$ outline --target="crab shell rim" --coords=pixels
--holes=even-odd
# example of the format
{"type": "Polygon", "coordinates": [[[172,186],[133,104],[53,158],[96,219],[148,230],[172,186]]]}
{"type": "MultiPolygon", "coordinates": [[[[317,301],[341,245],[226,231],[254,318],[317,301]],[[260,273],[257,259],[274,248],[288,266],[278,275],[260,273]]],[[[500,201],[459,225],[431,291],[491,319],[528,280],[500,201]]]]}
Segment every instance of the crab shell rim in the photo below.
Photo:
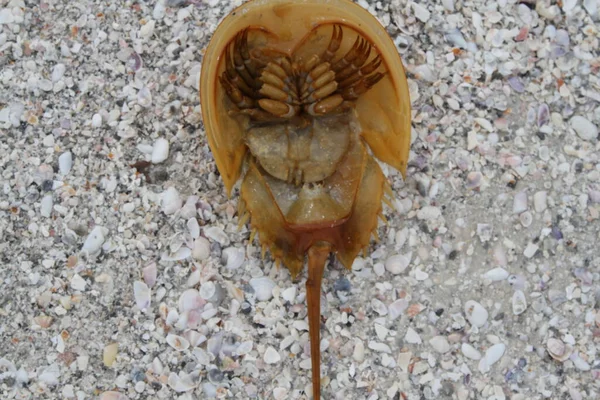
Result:
{"type": "MultiPolygon", "coordinates": [[[[410,148],[411,132],[411,108],[407,82],[403,63],[393,42],[383,27],[375,17],[362,7],[348,0],[250,0],[230,12],[218,25],[204,53],[199,81],[200,102],[203,122],[209,146],[214,156],[217,167],[221,174],[229,197],[240,176],[243,157],[231,162],[239,165],[229,165],[226,157],[218,157],[219,146],[217,136],[219,131],[218,112],[216,105],[218,74],[227,46],[240,30],[254,24],[240,25],[242,18],[251,19],[252,13],[259,13],[266,8],[286,7],[303,7],[318,6],[326,9],[326,13],[311,16],[310,24],[314,30],[321,25],[338,24],[351,28],[370,40],[379,51],[386,66],[396,94],[398,108],[393,116],[394,136],[390,138],[398,141],[396,145],[382,146],[387,154],[375,154],[375,157],[400,171],[403,177],[406,178],[406,162],[410,148]]],[[[361,135],[370,146],[377,137],[361,135]]],[[[304,38],[293,38],[295,44],[299,45],[304,38]]],[[[361,122],[367,117],[358,116],[361,122]]]]}

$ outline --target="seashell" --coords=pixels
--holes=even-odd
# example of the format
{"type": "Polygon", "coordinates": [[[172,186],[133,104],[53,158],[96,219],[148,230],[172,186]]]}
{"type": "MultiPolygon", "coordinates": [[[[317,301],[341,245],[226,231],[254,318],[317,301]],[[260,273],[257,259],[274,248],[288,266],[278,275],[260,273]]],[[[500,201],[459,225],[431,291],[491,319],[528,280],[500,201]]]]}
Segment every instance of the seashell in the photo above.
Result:
{"type": "Polygon", "coordinates": [[[207,301],[217,305],[221,303],[224,298],[224,291],[221,285],[212,281],[204,282],[199,289],[199,293],[201,298],[207,301]]]}
{"type": "Polygon", "coordinates": [[[225,233],[221,227],[213,226],[204,229],[204,233],[206,237],[218,243],[222,246],[226,246],[229,245],[230,241],[228,237],[225,233]]]}
{"type": "Polygon", "coordinates": [[[464,356],[470,359],[475,360],[480,360],[482,356],[480,352],[471,345],[467,343],[463,343],[461,346],[461,350],[464,356]]]}
{"type": "Polygon", "coordinates": [[[180,372],[179,375],[173,372],[170,373],[167,383],[173,390],[179,393],[187,392],[196,388],[199,384],[201,379],[199,371],[195,371],[187,375],[185,372],[180,372]]]}
{"type": "Polygon", "coordinates": [[[176,350],[178,351],[182,351],[186,350],[190,347],[190,343],[186,338],[176,335],[172,334],[168,334],[166,340],[168,344],[176,350]]]}
{"type": "Polygon", "coordinates": [[[189,343],[192,347],[196,347],[203,343],[207,340],[206,336],[202,334],[195,330],[188,330],[183,334],[185,338],[186,339],[187,339],[189,343]]]}
{"type": "Polygon", "coordinates": [[[548,123],[550,119],[550,115],[549,108],[547,104],[544,103],[539,106],[537,116],[537,121],[538,127],[548,124],[548,123]]]}
{"type": "Polygon", "coordinates": [[[507,279],[510,273],[503,268],[498,267],[491,270],[487,272],[483,275],[484,278],[493,281],[501,281],[507,279]]]}
{"type": "Polygon", "coordinates": [[[47,328],[51,325],[53,321],[53,317],[44,315],[41,315],[36,317],[35,316],[34,321],[42,328],[47,328]]]}
{"type": "Polygon", "coordinates": [[[174,325],[180,318],[180,316],[176,309],[170,309],[165,319],[165,323],[169,326],[174,326],[174,325]]]}
{"type": "Polygon", "coordinates": [[[134,291],[134,295],[136,303],[139,309],[144,310],[148,309],[150,305],[151,301],[151,293],[149,287],[144,282],[140,281],[135,281],[133,285],[134,291]]]}
{"type": "Polygon", "coordinates": [[[464,311],[467,319],[473,326],[480,327],[484,326],[487,321],[489,315],[486,309],[479,303],[473,300],[470,300],[465,303],[464,311]]]}
{"type": "Polygon", "coordinates": [[[90,255],[94,255],[99,253],[109,231],[108,229],[101,226],[95,226],[91,232],[88,235],[83,245],[82,250],[84,252],[86,252],[90,255]]]}
{"type": "Polygon", "coordinates": [[[161,257],[161,260],[166,261],[179,261],[184,260],[188,258],[192,255],[192,250],[186,246],[182,246],[174,252],[164,252],[161,257]]]}
{"type": "Polygon", "coordinates": [[[199,237],[194,240],[192,251],[192,256],[194,259],[202,261],[208,259],[211,250],[209,241],[203,237],[199,237]]]}
{"type": "Polygon", "coordinates": [[[99,400],[126,400],[129,398],[124,394],[119,392],[113,391],[106,391],[108,392],[104,392],[100,395],[99,400]]]}
{"type": "Polygon", "coordinates": [[[516,290],[512,297],[512,306],[513,314],[515,315],[519,315],[526,311],[527,306],[527,303],[525,295],[522,290],[516,290]]]}
{"type": "Polygon", "coordinates": [[[532,224],[533,220],[533,216],[532,215],[529,211],[525,211],[519,215],[519,219],[521,223],[524,227],[528,227],[532,224]]]}
{"type": "Polygon", "coordinates": [[[178,307],[180,314],[191,310],[195,310],[203,308],[207,301],[201,297],[199,291],[195,289],[186,289],[181,295],[178,302],[178,307]]]}
{"type": "Polygon", "coordinates": [[[229,247],[222,251],[221,259],[226,268],[230,270],[234,270],[237,269],[243,265],[245,258],[245,251],[243,248],[229,247]]]}
{"type": "Polygon", "coordinates": [[[192,238],[192,239],[196,239],[199,237],[200,233],[200,227],[196,218],[189,218],[186,224],[189,232],[192,238]]]}
{"type": "Polygon", "coordinates": [[[106,367],[111,367],[116,359],[118,352],[118,347],[119,347],[118,343],[112,343],[104,347],[103,354],[103,362],[106,367]]]}
{"type": "Polygon", "coordinates": [[[153,287],[156,282],[157,276],[157,266],[155,262],[150,262],[145,268],[144,266],[142,273],[144,281],[149,288],[153,287]]]}
{"type": "Polygon", "coordinates": [[[402,255],[400,254],[392,256],[387,259],[385,263],[385,269],[389,272],[395,275],[403,273],[407,268],[410,264],[412,256],[412,252],[402,255]]]}
{"type": "Polygon", "coordinates": [[[563,362],[567,360],[571,355],[573,350],[571,346],[566,344],[562,341],[558,339],[554,338],[550,338],[547,342],[546,347],[548,352],[552,358],[558,361],[563,362]]]}
{"type": "Polygon", "coordinates": [[[271,279],[267,277],[262,277],[258,278],[254,278],[250,280],[249,284],[254,290],[257,301],[266,301],[270,300],[273,296],[273,290],[276,286],[276,283],[271,279]]]}
{"type": "Polygon", "coordinates": [[[182,201],[178,191],[173,187],[168,187],[161,195],[161,203],[163,212],[167,215],[171,215],[180,210],[182,206],[182,201]]]}

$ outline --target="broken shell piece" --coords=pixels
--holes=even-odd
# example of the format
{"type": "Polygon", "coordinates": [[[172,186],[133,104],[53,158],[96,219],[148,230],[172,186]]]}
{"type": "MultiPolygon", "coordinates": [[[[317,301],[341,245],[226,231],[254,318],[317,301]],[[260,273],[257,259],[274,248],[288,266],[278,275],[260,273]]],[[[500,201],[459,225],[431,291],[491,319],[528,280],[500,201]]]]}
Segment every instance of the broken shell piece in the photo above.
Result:
{"type": "Polygon", "coordinates": [[[110,367],[112,366],[115,360],[118,353],[118,343],[112,343],[106,346],[105,347],[103,353],[103,362],[105,366],[110,367]]]}
{"type": "Polygon", "coordinates": [[[197,387],[200,381],[199,371],[195,371],[189,374],[182,372],[178,375],[172,371],[169,376],[168,381],[168,385],[174,390],[179,393],[189,391],[197,387]]]}
{"type": "Polygon", "coordinates": [[[99,398],[99,400],[126,400],[127,396],[119,392],[113,391],[109,391],[102,393],[99,398]]]}
{"type": "Polygon", "coordinates": [[[134,291],[134,295],[136,303],[139,309],[143,310],[147,309],[150,305],[151,301],[151,295],[149,287],[144,282],[140,281],[135,281],[133,285],[134,291]]]}
{"type": "Polygon", "coordinates": [[[187,350],[190,346],[190,342],[186,339],[183,337],[176,335],[172,334],[168,334],[166,339],[167,343],[176,350],[181,351],[187,350]]]}
{"type": "Polygon", "coordinates": [[[226,267],[226,268],[230,270],[234,270],[242,266],[244,262],[245,256],[245,252],[243,248],[228,247],[222,251],[222,262],[226,267]]]}
{"type": "Polygon", "coordinates": [[[555,338],[550,338],[547,342],[547,350],[551,357],[556,360],[562,362],[566,361],[570,356],[573,350],[571,346],[564,343],[560,340],[555,338]]]}

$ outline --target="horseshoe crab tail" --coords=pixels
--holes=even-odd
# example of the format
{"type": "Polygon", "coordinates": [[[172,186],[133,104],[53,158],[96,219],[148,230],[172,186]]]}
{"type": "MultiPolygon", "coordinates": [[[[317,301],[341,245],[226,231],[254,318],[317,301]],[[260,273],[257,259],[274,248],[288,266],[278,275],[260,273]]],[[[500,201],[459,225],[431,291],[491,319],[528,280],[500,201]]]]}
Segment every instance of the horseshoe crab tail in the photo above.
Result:
{"type": "Polygon", "coordinates": [[[312,374],[313,400],[320,400],[320,388],[321,384],[320,363],[320,309],[321,283],[326,261],[331,251],[331,245],[326,242],[320,241],[311,246],[308,252],[308,278],[306,282],[310,341],[312,374]]]}

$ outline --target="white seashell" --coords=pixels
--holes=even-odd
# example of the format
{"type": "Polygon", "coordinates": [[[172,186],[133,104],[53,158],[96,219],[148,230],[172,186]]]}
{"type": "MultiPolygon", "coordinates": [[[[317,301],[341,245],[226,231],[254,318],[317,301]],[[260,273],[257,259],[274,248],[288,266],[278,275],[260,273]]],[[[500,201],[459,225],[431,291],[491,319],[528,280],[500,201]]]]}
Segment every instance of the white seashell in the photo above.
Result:
{"type": "Polygon", "coordinates": [[[181,351],[187,350],[190,346],[190,342],[185,338],[177,335],[172,334],[168,334],[166,339],[167,343],[176,350],[181,351]]]}
{"type": "Polygon", "coordinates": [[[52,194],[46,194],[42,199],[40,203],[40,215],[47,218],[51,216],[52,211],[53,207],[53,198],[52,194]]]}
{"type": "Polygon", "coordinates": [[[412,4],[412,9],[413,7],[415,17],[421,21],[421,22],[426,23],[429,19],[431,15],[431,14],[427,9],[427,8],[421,5],[414,2],[412,4]]]}
{"type": "Polygon", "coordinates": [[[145,268],[144,266],[142,273],[144,281],[148,286],[149,287],[153,287],[156,282],[157,276],[157,266],[155,262],[150,262],[145,268]]]}
{"type": "Polygon", "coordinates": [[[135,281],[133,285],[134,291],[134,295],[136,303],[139,309],[143,310],[148,309],[151,303],[151,292],[147,284],[141,281],[135,281]]]}
{"type": "Polygon", "coordinates": [[[524,191],[518,193],[514,196],[513,209],[513,213],[515,214],[519,214],[528,210],[527,195],[528,194],[524,191]]]}
{"type": "Polygon", "coordinates": [[[273,296],[273,290],[276,286],[276,283],[271,279],[267,277],[260,277],[258,278],[254,278],[249,281],[249,283],[255,292],[256,299],[259,301],[266,301],[270,300],[273,296]]]}
{"type": "Polygon", "coordinates": [[[422,341],[418,333],[413,329],[409,327],[406,332],[405,337],[405,341],[410,344],[420,344],[423,342],[422,341]]]}
{"type": "Polygon", "coordinates": [[[222,263],[225,264],[225,267],[230,270],[234,270],[237,269],[243,265],[245,258],[245,251],[243,248],[229,247],[222,251],[222,263]]]}
{"type": "Polygon", "coordinates": [[[406,270],[410,263],[412,256],[412,252],[402,255],[398,254],[390,257],[385,261],[385,269],[389,272],[395,275],[400,274],[406,270]]]}
{"type": "Polygon", "coordinates": [[[178,307],[180,314],[188,311],[195,310],[203,308],[206,302],[201,296],[197,289],[186,289],[181,295],[178,302],[178,307]]]}
{"type": "Polygon", "coordinates": [[[523,254],[526,258],[531,258],[535,255],[539,248],[540,247],[536,244],[532,242],[529,242],[524,251],[523,254]]]}
{"type": "Polygon", "coordinates": [[[281,357],[277,350],[271,346],[269,346],[266,350],[263,358],[266,364],[273,364],[278,363],[281,359],[281,357]]]}
{"type": "Polygon", "coordinates": [[[388,313],[390,320],[394,320],[401,316],[408,307],[409,306],[409,302],[405,299],[399,299],[391,303],[388,307],[388,313]]]}
{"type": "Polygon", "coordinates": [[[217,295],[217,286],[214,282],[210,281],[203,283],[199,289],[199,293],[201,298],[205,300],[209,301],[217,295]]]}
{"type": "Polygon", "coordinates": [[[197,213],[196,206],[197,201],[198,203],[199,197],[197,196],[189,196],[181,209],[180,213],[181,217],[185,219],[189,219],[195,217],[197,213]]]}
{"type": "Polygon", "coordinates": [[[203,343],[207,340],[206,336],[202,334],[195,330],[187,330],[184,334],[184,336],[188,341],[192,347],[196,347],[203,343]]]}
{"type": "Polygon", "coordinates": [[[583,0],[583,5],[585,9],[589,14],[592,18],[596,18],[598,13],[598,7],[599,3],[595,0],[583,0]]]}
{"type": "Polygon", "coordinates": [[[108,392],[104,392],[100,395],[99,400],[126,400],[129,398],[124,394],[119,392],[113,391],[106,391],[108,392]]]}
{"type": "Polygon", "coordinates": [[[522,290],[516,290],[512,297],[512,306],[513,314],[518,315],[522,314],[527,308],[527,303],[525,295],[522,290]]]}
{"type": "Polygon", "coordinates": [[[486,309],[479,303],[473,300],[468,300],[465,304],[464,310],[467,318],[472,325],[478,327],[482,327],[487,321],[489,315],[486,309]]]}
{"type": "Polygon", "coordinates": [[[482,356],[480,352],[471,345],[467,343],[463,343],[461,346],[461,350],[464,356],[470,359],[475,360],[480,360],[482,356]]]}
{"type": "Polygon", "coordinates": [[[443,354],[448,352],[449,350],[450,352],[450,346],[446,337],[438,335],[429,340],[429,344],[439,353],[443,354]]]}
{"type": "Polygon", "coordinates": [[[534,208],[537,213],[540,213],[546,210],[547,206],[547,194],[544,190],[539,192],[534,193],[534,208]]]}
{"type": "Polygon", "coordinates": [[[281,296],[282,298],[292,304],[296,297],[297,290],[295,286],[293,286],[286,289],[281,292],[281,296]]]}
{"type": "Polygon", "coordinates": [[[208,240],[203,237],[199,237],[194,240],[192,251],[192,256],[194,259],[202,261],[207,259],[210,255],[210,244],[208,240]]]}
{"type": "Polygon", "coordinates": [[[501,281],[507,279],[510,273],[503,268],[499,267],[491,270],[487,272],[483,275],[484,278],[493,281],[501,281]]]}
{"type": "Polygon", "coordinates": [[[166,261],[179,261],[184,260],[188,258],[192,255],[192,250],[186,246],[182,246],[174,252],[164,252],[161,257],[161,260],[166,261]]]}
{"type": "Polygon", "coordinates": [[[100,251],[108,233],[108,229],[101,226],[95,226],[91,232],[90,232],[85,241],[81,250],[91,255],[94,255],[100,252],[100,251]]]}
{"type": "Polygon", "coordinates": [[[164,138],[160,138],[155,141],[152,151],[151,160],[152,164],[157,164],[163,162],[168,158],[169,154],[169,141],[164,138]]]}
{"type": "Polygon", "coordinates": [[[587,119],[583,117],[579,116],[574,116],[569,120],[569,124],[571,127],[581,139],[588,141],[598,138],[598,128],[591,122],[587,119]]]}
{"type": "Polygon", "coordinates": [[[238,356],[242,356],[249,353],[253,348],[253,342],[251,341],[245,341],[240,344],[235,351],[235,352],[238,356]]]}
{"type": "Polygon", "coordinates": [[[199,364],[204,365],[206,366],[210,364],[211,360],[211,358],[209,355],[204,349],[200,348],[196,348],[192,350],[192,353],[197,360],[199,364]]]}
{"type": "Polygon", "coordinates": [[[182,205],[182,200],[180,196],[178,191],[173,187],[169,187],[162,193],[161,197],[162,211],[167,215],[171,215],[175,213],[181,209],[182,205]]]}
{"type": "Polygon", "coordinates": [[[216,226],[212,226],[204,229],[204,233],[206,237],[214,241],[218,242],[221,246],[225,246],[229,245],[230,241],[228,237],[225,233],[222,228],[216,226]]]}
{"type": "Polygon", "coordinates": [[[58,159],[59,166],[59,170],[62,176],[67,175],[70,171],[71,170],[73,161],[71,152],[65,152],[60,155],[58,159]]]}
{"type": "Polygon", "coordinates": [[[165,323],[169,326],[173,326],[179,321],[180,317],[180,316],[176,309],[170,309],[165,319],[165,323]]]}
{"type": "Polygon", "coordinates": [[[198,386],[200,382],[200,376],[198,371],[195,371],[190,374],[187,374],[181,371],[178,376],[175,372],[171,372],[168,378],[168,385],[175,391],[179,393],[186,392],[192,390],[198,386]]]}
{"type": "Polygon", "coordinates": [[[391,349],[387,344],[374,341],[369,341],[368,344],[369,349],[376,351],[376,352],[387,353],[389,354],[392,353],[391,349]]]}
{"type": "Polygon", "coordinates": [[[71,288],[78,291],[84,291],[86,287],[87,283],[86,282],[79,274],[75,274],[72,278],[70,284],[71,288]]]}
{"type": "Polygon", "coordinates": [[[521,223],[524,227],[528,227],[532,224],[533,220],[533,218],[532,214],[528,211],[526,211],[519,215],[519,219],[521,223]]]}
{"type": "Polygon", "coordinates": [[[200,227],[196,218],[195,217],[187,220],[187,225],[186,223],[189,232],[192,239],[196,239],[199,237],[200,233],[200,227]]]}
{"type": "Polygon", "coordinates": [[[487,363],[487,365],[491,367],[493,364],[500,360],[504,353],[506,348],[505,344],[501,343],[499,343],[494,345],[487,349],[485,355],[485,359],[487,363]]]}
{"type": "Polygon", "coordinates": [[[548,339],[546,346],[548,352],[552,358],[558,361],[563,362],[567,360],[571,356],[573,348],[569,345],[565,345],[561,340],[553,338],[548,339]]]}
{"type": "Polygon", "coordinates": [[[288,389],[282,387],[278,387],[273,390],[273,396],[274,400],[283,400],[288,398],[288,389]]]}

